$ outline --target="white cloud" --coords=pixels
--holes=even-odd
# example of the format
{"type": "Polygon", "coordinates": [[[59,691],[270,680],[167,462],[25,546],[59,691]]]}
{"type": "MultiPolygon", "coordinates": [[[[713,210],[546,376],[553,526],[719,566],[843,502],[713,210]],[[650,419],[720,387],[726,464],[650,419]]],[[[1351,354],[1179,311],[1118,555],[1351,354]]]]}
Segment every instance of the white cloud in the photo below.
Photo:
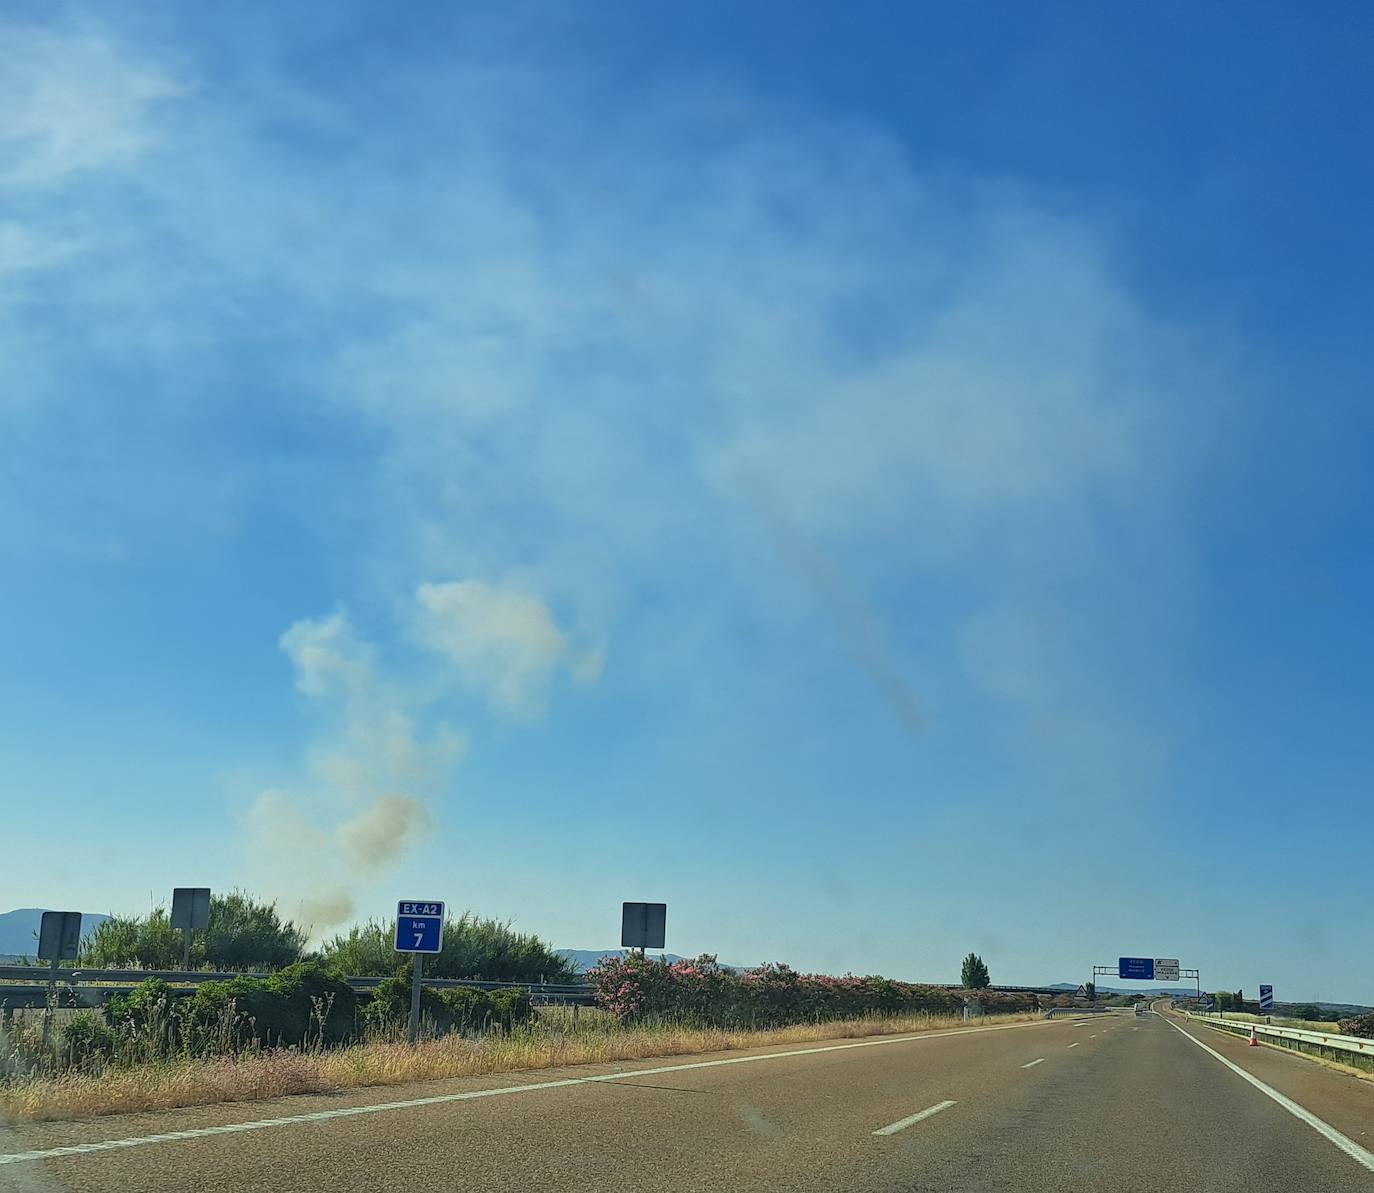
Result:
{"type": "MultiPolygon", "coordinates": [[[[741,624],[807,642],[830,632],[908,727],[942,716],[928,690],[957,688],[1038,724],[1076,724],[1106,743],[1141,713],[1124,700],[1122,613],[1172,603],[1185,496],[1215,407],[1216,337],[1180,334],[1147,311],[1119,270],[1110,228],[1068,213],[1057,197],[922,174],[884,133],[735,95],[663,90],[604,111],[558,71],[514,72],[490,47],[430,79],[393,76],[384,130],[305,82],[261,70],[251,94],[228,86],[197,97],[212,139],[169,126],[170,151],[139,163],[137,212],[103,248],[101,278],[138,278],[135,303],[87,293],[86,274],[27,233],[0,235],[14,270],[48,269],[77,320],[94,304],[109,360],[167,381],[139,398],[139,462],[200,461],[204,425],[244,425],[273,443],[277,410],[244,395],[277,394],[285,441],[311,427],[313,459],[337,450],[340,469],[303,500],[294,456],[276,486],[255,486],[257,459],[211,455],[239,505],[268,501],[284,520],[301,521],[369,590],[401,593],[420,640],[446,658],[463,685],[507,714],[539,716],[562,673],[592,677],[611,650],[622,682],[710,701],[719,678],[686,641],[726,655],[741,624]],[[982,623],[988,608],[1015,624],[1053,625],[1050,682],[1039,682],[1034,641],[982,623]],[[347,147],[311,156],[259,133],[267,117],[306,145],[347,147]],[[930,594],[918,632],[907,623],[910,593],[930,594]],[[504,577],[419,585],[419,577],[504,577]],[[436,135],[462,152],[433,153],[436,135]],[[184,402],[208,421],[180,419],[184,402]]],[[[338,800],[346,823],[387,797],[440,790],[463,746],[411,692],[383,682],[376,653],[338,615],[296,624],[281,639],[302,693],[334,719],[309,749],[310,780],[338,800]]],[[[87,37],[62,48],[42,34],[15,82],[4,137],[27,184],[63,180],[77,197],[97,171],[131,162],[151,144],[174,72],[87,37]]],[[[47,381],[53,442],[90,418],[90,386],[47,381]]],[[[1168,615],[1152,616],[1158,656],[1169,654],[1168,615]]],[[[149,501],[144,519],[174,517],[179,502],[149,501]]],[[[68,478],[108,500],[94,468],[68,478]]],[[[0,311],[0,346],[32,342],[21,326],[9,337],[0,311]]],[[[62,365],[50,352],[25,377],[62,365]]]]}
{"type": "MultiPolygon", "coordinates": [[[[569,643],[554,621],[551,611],[539,598],[523,592],[492,587],[480,581],[468,580],[445,583],[424,583],[416,590],[420,611],[418,625],[420,637],[454,664],[462,683],[484,695],[497,709],[526,718],[542,713],[556,670],[569,659],[569,643]]],[[[575,664],[584,675],[594,676],[600,672],[599,655],[593,653],[575,664]]]]}
{"type": "Polygon", "coordinates": [[[155,105],[180,94],[182,89],[167,72],[136,57],[127,48],[94,32],[65,32],[0,23],[0,182],[10,186],[49,186],[82,174],[129,163],[155,139],[155,105]]]}
{"type": "Polygon", "coordinates": [[[765,487],[793,518],[824,532],[859,521],[904,527],[913,543],[946,544],[992,522],[1026,523],[1045,505],[1086,502],[1155,481],[1143,468],[1155,433],[1151,421],[1174,404],[1170,386],[1186,377],[1187,361],[1168,356],[1152,362],[1144,345],[1177,348],[1164,329],[1154,329],[1108,272],[1103,250],[1071,225],[1021,216],[1019,241],[1000,230],[1012,215],[994,211],[980,234],[987,241],[947,300],[925,311],[900,341],[870,360],[821,367],[789,388],[788,409],[744,407],[737,427],[712,458],[712,474],[732,489],[742,480],[765,487]]]}

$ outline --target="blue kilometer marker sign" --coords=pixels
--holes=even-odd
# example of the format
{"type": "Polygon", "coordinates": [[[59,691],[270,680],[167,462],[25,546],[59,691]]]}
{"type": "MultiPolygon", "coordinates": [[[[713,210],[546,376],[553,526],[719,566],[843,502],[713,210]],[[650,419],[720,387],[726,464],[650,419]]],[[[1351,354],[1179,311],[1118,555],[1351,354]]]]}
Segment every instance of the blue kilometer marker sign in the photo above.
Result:
{"type": "Polygon", "coordinates": [[[1119,957],[1118,974],[1120,979],[1153,980],[1155,975],[1155,966],[1153,958],[1139,958],[1119,957]]]}
{"type": "Polygon", "coordinates": [[[442,929],[444,917],[444,903],[433,901],[400,901],[398,906],[394,947],[396,951],[406,953],[440,953],[442,945],[442,929]]]}

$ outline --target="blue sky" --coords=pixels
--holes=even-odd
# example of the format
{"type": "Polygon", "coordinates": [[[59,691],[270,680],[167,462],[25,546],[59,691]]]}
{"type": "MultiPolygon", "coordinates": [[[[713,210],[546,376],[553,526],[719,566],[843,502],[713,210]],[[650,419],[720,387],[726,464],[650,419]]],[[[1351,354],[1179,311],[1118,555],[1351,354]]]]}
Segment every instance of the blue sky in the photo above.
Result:
{"type": "Polygon", "coordinates": [[[1374,660],[1369,312],[1374,302],[1368,12],[1361,6],[1168,6],[1108,15],[1098,7],[820,5],[411,5],[70,6],[17,2],[0,19],[0,755],[8,842],[0,905],[142,911],[182,883],[262,892],[322,931],[416,896],[511,919],[565,947],[614,945],[621,899],[666,899],[672,950],[945,981],[975,948],[1000,982],[1072,979],[1121,954],[1179,956],[1215,988],[1274,983],[1280,996],[1374,1001],[1368,876],[1357,846],[1374,774],[1367,727],[1374,660]]]}

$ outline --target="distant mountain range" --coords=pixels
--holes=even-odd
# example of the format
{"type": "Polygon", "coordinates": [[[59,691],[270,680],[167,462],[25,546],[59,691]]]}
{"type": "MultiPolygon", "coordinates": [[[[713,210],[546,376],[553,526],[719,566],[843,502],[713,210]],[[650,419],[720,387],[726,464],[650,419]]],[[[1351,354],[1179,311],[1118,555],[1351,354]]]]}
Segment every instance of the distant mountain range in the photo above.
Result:
{"type": "MultiPolygon", "coordinates": [[[[39,930],[44,908],[22,908],[0,914],[0,955],[18,958],[36,956],[39,930]]],[[[82,912],[82,930],[83,936],[99,924],[111,918],[107,914],[82,912]]]]}
{"type": "MultiPolygon", "coordinates": [[[[572,960],[577,969],[584,972],[592,967],[604,957],[622,957],[627,955],[633,950],[621,949],[586,950],[580,949],[556,949],[557,953],[572,960]]],[[[657,952],[649,949],[648,956],[653,959],[660,959],[670,963],[691,959],[669,952],[657,952]]],[[[723,967],[729,969],[742,970],[750,967],[729,964],[721,961],[723,967]]]]}
{"type": "MultiPolygon", "coordinates": [[[[1098,985],[1095,991],[1101,995],[1123,995],[1138,994],[1150,997],[1160,997],[1175,996],[1182,998],[1190,998],[1195,996],[1197,988],[1180,986],[1139,989],[1124,989],[1098,985]]],[[[1305,1005],[1313,1005],[1323,1010],[1342,1015],[1351,1015],[1367,1012],[1370,1008],[1356,1004],[1334,1003],[1315,1000],[1300,1000],[1296,1003],[1282,1002],[1276,1004],[1277,1008],[1305,1005]]],[[[1055,989],[1062,990],[1066,993],[1073,993],[1079,987],[1071,983],[1056,983],[1046,989],[1055,989]]]]}
{"type": "MultiPolygon", "coordinates": [[[[1139,995],[1155,997],[1172,996],[1187,997],[1196,995],[1196,988],[1191,986],[1162,986],[1150,988],[1141,988],[1127,989],[1096,985],[1096,993],[1104,995],[1139,995]]],[[[1054,983],[1044,989],[1062,990],[1066,993],[1072,993],[1078,989],[1078,983],[1054,983]]]]}
{"type": "MultiPolygon", "coordinates": [[[[593,967],[604,957],[620,957],[628,955],[631,951],[627,949],[610,949],[596,950],[574,949],[556,949],[558,954],[571,960],[579,971],[585,971],[593,967]]],[[[670,963],[686,959],[676,954],[650,951],[649,955],[656,959],[662,959],[670,963]]]]}

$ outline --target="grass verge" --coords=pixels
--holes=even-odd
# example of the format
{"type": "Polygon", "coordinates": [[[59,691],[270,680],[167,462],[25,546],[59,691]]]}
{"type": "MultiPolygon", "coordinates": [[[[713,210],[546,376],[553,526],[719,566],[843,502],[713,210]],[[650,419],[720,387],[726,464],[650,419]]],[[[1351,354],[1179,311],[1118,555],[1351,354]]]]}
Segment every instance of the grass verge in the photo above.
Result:
{"type": "Polygon", "coordinates": [[[1340,1022],[1307,1020],[1276,1016],[1265,1017],[1261,1015],[1238,1012],[1224,1012],[1221,1017],[1223,1020],[1241,1023],[1270,1024],[1274,1026],[1334,1034],[1341,1034],[1340,1022]]]}
{"type": "MultiPolygon", "coordinates": [[[[579,1030],[556,1018],[506,1036],[493,1035],[475,1039],[452,1035],[417,1043],[373,1042],[326,1050],[282,1050],[206,1059],[183,1059],[95,1073],[22,1078],[0,1088],[0,1122],[55,1121],[311,1093],[566,1066],[747,1049],[769,1045],[920,1032],[963,1026],[955,1016],[916,1015],[862,1018],[763,1030],[706,1029],[671,1025],[630,1027],[598,1026],[579,1030]]],[[[1036,1013],[991,1016],[987,1022],[1014,1023],[1040,1018],[1036,1013]]]]}
{"type": "MultiPolygon", "coordinates": [[[[1345,1062],[1298,1048],[1289,1048],[1260,1036],[1260,1046],[1284,1052],[1335,1071],[1369,1082],[1374,1082],[1374,1070],[1351,1062],[1345,1062]]],[[[1242,1038],[1214,1026],[1216,1020],[1206,1019],[1192,1019],[1191,1023],[1207,1025],[1220,1034],[1228,1035],[1233,1039],[1242,1038]]],[[[1227,1019],[1241,1025],[1245,1022],[1228,1015],[1227,1019]]],[[[1305,1023],[1305,1029],[1317,1031],[1322,1029],[1306,1027],[1306,1021],[1297,1021],[1305,1023]]],[[[1263,1022],[1257,1017],[1251,1017],[1252,1021],[1263,1022]]]]}

